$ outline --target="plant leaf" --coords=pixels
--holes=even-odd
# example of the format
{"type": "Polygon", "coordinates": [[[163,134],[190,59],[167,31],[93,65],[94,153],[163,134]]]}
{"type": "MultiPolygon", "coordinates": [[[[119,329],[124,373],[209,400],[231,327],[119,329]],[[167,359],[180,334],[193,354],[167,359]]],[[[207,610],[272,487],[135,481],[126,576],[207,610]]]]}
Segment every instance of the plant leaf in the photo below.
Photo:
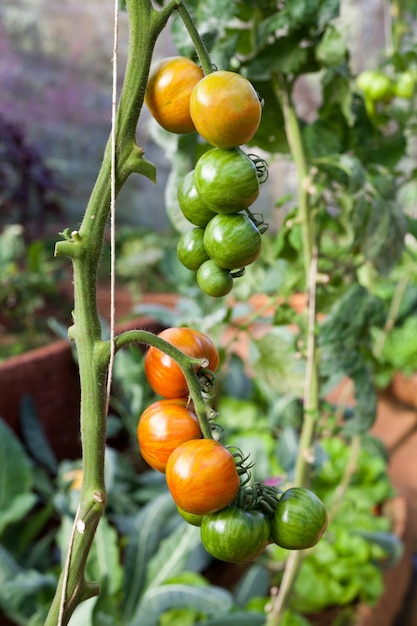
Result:
{"type": "Polygon", "coordinates": [[[176,507],[169,493],[163,493],[154,499],[142,509],[134,519],[127,537],[128,541],[125,553],[124,564],[124,588],[125,594],[124,621],[126,624],[133,614],[138,603],[145,584],[147,564],[157,549],[162,538],[164,529],[170,517],[177,512],[176,507]]]}
{"type": "Polygon", "coordinates": [[[199,623],[200,626],[264,626],[266,623],[266,616],[261,613],[256,612],[237,612],[219,617],[216,617],[199,623]]]}
{"type": "Polygon", "coordinates": [[[54,475],[57,473],[58,463],[55,455],[47,439],[38,416],[33,400],[30,396],[24,395],[21,402],[20,419],[20,423],[23,441],[29,452],[36,462],[43,466],[54,475]]]}
{"type": "Polygon", "coordinates": [[[191,553],[200,543],[200,531],[197,527],[184,523],[180,523],[178,527],[165,539],[161,543],[158,551],[150,561],[147,568],[145,588],[148,589],[163,584],[166,580],[179,573],[185,565],[191,553]]]}
{"type": "Polygon", "coordinates": [[[199,612],[211,615],[227,613],[233,606],[233,599],[230,593],[224,589],[215,586],[205,587],[197,587],[180,584],[173,584],[150,588],[146,591],[135,614],[133,619],[128,623],[128,626],[158,626],[159,616],[168,609],[181,607],[196,608],[199,612]]]}
{"type": "Polygon", "coordinates": [[[265,567],[255,563],[249,569],[241,578],[235,590],[235,600],[238,607],[245,607],[248,602],[254,597],[258,596],[259,597],[268,595],[270,584],[270,578],[265,567]]]}
{"type": "Polygon", "coordinates": [[[30,462],[20,442],[6,423],[0,419],[0,534],[3,532],[7,525],[23,518],[33,506],[36,500],[36,496],[32,493],[33,481],[33,475],[30,462]]]}

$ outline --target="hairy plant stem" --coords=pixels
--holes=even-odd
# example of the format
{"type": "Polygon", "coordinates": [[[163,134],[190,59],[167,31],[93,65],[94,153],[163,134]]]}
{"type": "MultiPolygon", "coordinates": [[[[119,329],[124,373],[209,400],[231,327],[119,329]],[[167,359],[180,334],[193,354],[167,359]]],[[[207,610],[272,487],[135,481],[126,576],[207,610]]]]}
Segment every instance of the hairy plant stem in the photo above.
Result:
{"type": "MultiPolygon", "coordinates": [[[[114,189],[116,197],[130,174],[137,172],[155,181],[155,167],[143,157],[143,150],[136,144],[136,129],[145,94],[146,86],[156,40],[174,11],[178,10],[187,21],[190,35],[207,70],[212,70],[207,52],[185,8],[179,0],[171,1],[159,10],[154,9],[150,0],[126,0],[129,17],[129,51],[122,90],[115,120],[115,150],[113,154],[112,134],[107,143],[102,164],[79,230],[56,244],[56,256],[67,256],[72,259],[74,275],[74,323],[68,331],[69,337],[76,342],[81,388],[80,422],[83,463],[83,477],[79,509],[76,516],[65,566],[59,580],[56,592],[44,626],[65,626],[80,602],[99,593],[99,585],[85,581],[85,566],[98,524],[105,511],[106,495],[104,476],[104,462],[106,435],[107,391],[106,387],[111,349],[110,343],[102,340],[102,332],[97,307],[97,275],[110,209],[112,194],[111,180],[112,162],[116,164],[114,189]]],[[[202,406],[203,401],[195,371],[196,360],[177,352],[173,357],[180,363],[192,388],[192,396],[201,417],[207,436],[212,434],[202,406]]],[[[154,341],[153,335],[136,334],[136,341],[154,341]]],[[[117,349],[125,345],[126,337],[118,340],[117,349]]]]}
{"type": "MultiPolygon", "coordinates": [[[[318,379],[318,362],[316,340],[316,287],[318,254],[315,242],[315,228],[310,201],[310,177],[303,147],[300,129],[296,113],[291,98],[291,87],[283,76],[275,76],[273,83],[275,95],[283,110],[286,134],[292,158],[296,169],[298,181],[298,210],[297,221],[301,226],[306,287],[308,298],[306,343],[307,347],[304,398],[304,413],[293,483],[299,486],[307,486],[309,479],[309,470],[312,458],[311,450],[319,408],[318,379]]],[[[271,608],[267,617],[267,626],[279,626],[286,608],[297,574],[303,559],[303,551],[292,551],[287,561],[279,593],[271,596],[271,608]]]]}

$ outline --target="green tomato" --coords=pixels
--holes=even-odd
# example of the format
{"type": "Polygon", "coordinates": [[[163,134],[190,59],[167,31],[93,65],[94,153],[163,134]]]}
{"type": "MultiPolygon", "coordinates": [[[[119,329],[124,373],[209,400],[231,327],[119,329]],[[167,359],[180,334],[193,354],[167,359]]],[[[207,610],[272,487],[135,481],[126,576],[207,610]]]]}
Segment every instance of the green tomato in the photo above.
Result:
{"type": "Polygon", "coordinates": [[[270,525],[268,520],[261,511],[247,511],[237,507],[231,506],[203,517],[201,525],[201,538],[203,546],[211,555],[220,560],[233,563],[245,563],[254,560],[265,548],[269,542],[270,525]]]}
{"type": "Polygon", "coordinates": [[[183,214],[190,223],[200,227],[205,227],[212,217],[216,214],[203,203],[194,183],[194,169],[193,171],[188,172],[180,184],[177,191],[177,196],[180,207],[183,214]]]}
{"type": "Polygon", "coordinates": [[[357,84],[359,88],[363,92],[365,96],[369,97],[372,101],[387,102],[394,96],[394,82],[385,74],[378,70],[365,70],[357,77],[357,84]]]}
{"type": "Polygon", "coordinates": [[[196,271],[209,257],[204,246],[204,229],[197,227],[184,232],[179,239],[177,245],[177,255],[181,263],[190,270],[196,271]]]}
{"type": "Polygon", "coordinates": [[[214,297],[221,297],[227,295],[231,290],[233,286],[233,278],[230,271],[221,267],[213,260],[209,259],[202,264],[198,269],[197,274],[197,282],[201,290],[205,293],[214,297]]]}
{"type": "Polygon", "coordinates": [[[203,203],[213,211],[228,214],[235,213],[249,207],[258,198],[260,187],[256,166],[252,159],[239,148],[235,148],[228,150],[213,148],[204,153],[197,162],[194,175],[195,185],[203,203]]]}
{"type": "Polygon", "coordinates": [[[204,233],[204,245],[209,257],[215,261],[222,268],[231,270],[241,268],[250,264],[257,259],[261,251],[261,234],[251,219],[247,216],[243,214],[238,213],[231,215],[217,214],[208,224],[204,233]]]}
{"type": "Polygon", "coordinates": [[[406,99],[411,99],[414,95],[416,83],[416,78],[413,72],[409,71],[406,71],[399,74],[396,78],[394,85],[394,94],[398,97],[406,99]]]}
{"type": "Polygon", "coordinates": [[[301,487],[294,487],[287,490],[281,495],[276,507],[274,515],[271,521],[271,538],[274,543],[286,549],[295,550],[306,549],[316,544],[322,536],[327,526],[327,512],[322,502],[311,490],[301,487]]]}

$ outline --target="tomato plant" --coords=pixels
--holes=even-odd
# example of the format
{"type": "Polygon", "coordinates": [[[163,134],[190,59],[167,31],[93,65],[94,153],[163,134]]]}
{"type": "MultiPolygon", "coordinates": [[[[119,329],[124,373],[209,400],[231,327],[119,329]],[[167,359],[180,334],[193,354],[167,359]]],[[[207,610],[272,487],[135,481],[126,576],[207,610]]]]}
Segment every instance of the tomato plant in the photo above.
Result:
{"type": "Polygon", "coordinates": [[[225,149],[236,147],[246,143],[252,139],[260,123],[262,111],[261,103],[257,93],[251,83],[245,78],[239,74],[234,72],[218,70],[207,75],[195,85],[190,98],[190,113],[196,129],[207,142],[214,146],[225,149]]]}
{"type": "Polygon", "coordinates": [[[166,469],[166,478],[168,487],[175,502],[180,508],[189,513],[203,515],[222,509],[233,501],[239,490],[240,482],[235,463],[232,453],[220,443],[212,439],[201,439],[186,442],[177,447],[172,453],[168,461],[166,469]]]}
{"type": "Polygon", "coordinates": [[[286,490],[280,497],[276,507],[274,516],[271,521],[271,539],[281,547],[293,550],[300,550],[308,548],[316,544],[322,536],[327,526],[327,512],[322,502],[311,490],[301,487],[293,487],[286,490]]]}
{"type": "Polygon", "coordinates": [[[246,215],[240,213],[231,215],[218,214],[210,221],[205,230],[204,237],[204,245],[207,252],[211,259],[215,261],[220,267],[227,269],[236,269],[250,264],[257,259],[261,251],[261,236],[259,231],[252,220],[246,215]]]}
{"type": "Polygon", "coordinates": [[[190,98],[193,88],[204,76],[202,69],[189,58],[177,56],[162,59],[151,67],[145,94],[145,102],[156,121],[164,128],[173,133],[181,134],[195,131],[195,127],[190,115],[190,98]]]}
{"type": "Polygon", "coordinates": [[[202,202],[211,210],[222,213],[234,213],[249,207],[258,198],[260,190],[258,175],[255,163],[248,155],[239,148],[228,150],[213,148],[204,153],[196,163],[194,174],[195,185],[202,202]]]}
{"type": "Polygon", "coordinates": [[[232,505],[222,510],[204,516],[201,523],[201,537],[204,548],[213,556],[220,560],[233,563],[244,563],[254,560],[265,548],[268,543],[270,534],[270,525],[269,521],[262,512],[254,510],[245,510],[232,505]]]}
{"type": "Polygon", "coordinates": [[[165,472],[166,464],[172,451],[182,443],[191,439],[198,439],[202,436],[198,419],[190,408],[186,398],[159,400],[147,407],[141,416],[138,425],[137,432],[139,445],[142,456],[149,466],[160,472],[165,472]]]}
{"type": "MultiPolygon", "coordinates": [[[[176,398],[188,396],[188,387],[183,372],[177,363],[169,356],[157,348],[150,346],[145,355],[145,373],[149,384],[156,393],[166,398],[176,398]]],[[[216,348],[211,340],[203,334],[193,329],[182,327],[174,327],[166,329],[159,333],[160,337],[187,355],[208,360],[208,369],[215,371],[219,364],[219,356],[216,348]]]]}

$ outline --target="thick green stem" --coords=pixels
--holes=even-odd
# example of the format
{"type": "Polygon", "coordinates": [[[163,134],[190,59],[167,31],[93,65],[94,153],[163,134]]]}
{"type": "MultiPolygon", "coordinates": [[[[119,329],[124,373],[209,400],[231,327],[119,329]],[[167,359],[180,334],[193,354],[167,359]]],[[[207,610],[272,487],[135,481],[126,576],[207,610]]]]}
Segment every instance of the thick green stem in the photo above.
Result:
{"type": "MultiPolygon", "coordinates": [[[[304,414],[295,469],[294,485],[307,485],[309,478],[309,470],[312,458],[311,450],[319,409],[318,362],[316,340],[316,287],[318,254],[315,244],[315,226],[310,203],[310,178],[299,125],[295,110],[291,100],[290,86],[283,77],[276,76],[273,82],[275,94],[282,107],[287,139],[295,166],[298,180],[298,213],[297,220],[301,227],[306,288],[308,295],[308,318],[306,344],[307,348],[306,370],[304,396],[304,414]]],[[[267,626],[279,626],[289,599],[298,571],[303,559],[303,552],[292,552],[287,562],[279,593],[271,598],[272,604],[267,619],[267,626]]]]}
{"type": "Polygon", "coordinates": [[[110,137],[106,147],[102,165],[95,184],[79,231],[74,231],[69,239],[56,243],[56,254],[72,257],[74,272],[74,324],[69,331],[69,336],[76,342],[81,386],[80,420],[83,460],[83,478],[79,509],[74,524],[71,542],[65,567],[61,575],[55,596],[44,626],[66,626],[76,607],[81,601],[98,593],[98,586],[87,582],[85,578],[85,566],[96,529],[104,512],[106,496],[104,476],[104,461],[106,434],[106,385],[110,355],[110,344],[102,341],[96,296],[98,266],[102,251],[105,229],[109,218],[111,195],[111,177],[114,173],[116,196],[131,173],[136,172],[154,178],[154,167],[143,158],[143,151],[137,146],[135,137],[137,124],[142,106],[153,52],[156,40],[172,12],[178,8],[178,2],[172,2],[159,11],[155,10],[149,0],[127,0],[129,16],[129,51],[124,82],[116,119],[116,169],[112,172],[112,145],[110,137]]]}

